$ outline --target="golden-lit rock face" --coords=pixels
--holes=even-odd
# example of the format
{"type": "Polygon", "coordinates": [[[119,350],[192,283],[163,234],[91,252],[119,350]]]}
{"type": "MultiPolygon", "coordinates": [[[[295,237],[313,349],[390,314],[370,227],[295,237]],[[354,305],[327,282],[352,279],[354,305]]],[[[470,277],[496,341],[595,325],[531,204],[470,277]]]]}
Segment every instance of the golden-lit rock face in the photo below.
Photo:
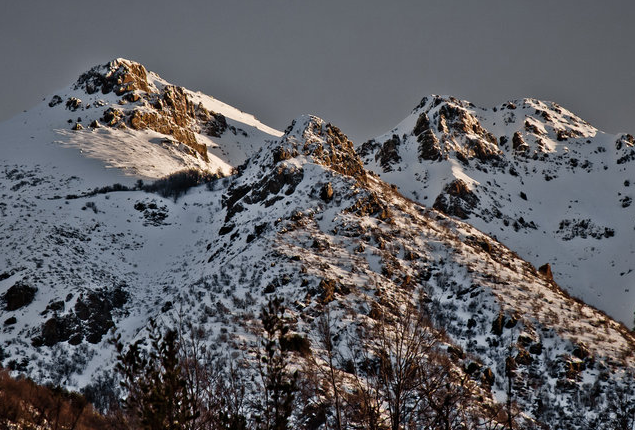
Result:
{"type": "Polygon", "coordinates": [[[126,126],[136,130],[151,130],[170,136],[193,150],[205,161],[209,161],[206,145],[198,142],[195,133],[202,132],[218,138],[226,130],[227,124],[224,116],[207,110],[201,105],[196,106],[190,101],[183,87],[167,85],[159,89],[148,81],[148,73],[143,65],[125,60],[115,60],[105,65],[96,67],[81,75],[75,87],[84,89],[89,94],[100,92],[107,95],[112,92],[121,97],[118,104],[130,107],[126,109],[117,109],[109,108],[104,111],[103,122],[108,126],[121,128],[126,126]]]}

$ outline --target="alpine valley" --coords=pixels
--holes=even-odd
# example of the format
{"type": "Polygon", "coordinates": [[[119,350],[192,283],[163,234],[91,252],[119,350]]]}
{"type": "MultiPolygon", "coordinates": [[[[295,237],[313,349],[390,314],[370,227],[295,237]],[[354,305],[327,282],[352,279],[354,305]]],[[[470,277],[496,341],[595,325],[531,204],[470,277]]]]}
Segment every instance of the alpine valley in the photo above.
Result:
{"type": "MultiPolygon", "coordinates": [[[[173,85],[133,61],[117,59],[81,74],[76,82],[46,98],[41,104],[0,125],[0,366],[41,382],[81,391],[113,376],[118,354],[115,339],[126,345],[148,338],[156,321],[161,327],[193,327],[206,351],[238,363],[259,363],[262,344],[261,312],[274,297],[283,298],[290,332],[309,347],[290,349],[293,369],[331,368],[344,394],[363,392],[373,385],[369,363],[390,356],[391,347],[373,348],[374,340],[362,335],[373,328],[407,326],[402,317],[413,306],[426,315],[426,334],[436,340],[424,359],[449,364],[447,384],[470,392],[469,417],[429,427],[397,423],[397,428],[619,428],[618,420],[633,418],[634,337],[629,328],[635,307],[635,207],[632,203],[635,186],[634,136],[605,134],[557,104],[532,99],[514,100],[487,110],[453,97],[427,96],[400,124],[378,138],[356,145],[337,127],[309,114],[295,118],[284,131],[273,130],[254,117],[209,96],[173,85]],[[327,314],[333,353],[319,338],[327,314]],[[354,350],[366,351],[364,364],[354,350]]],[[[395,418],[390,400],[379,400],[375,427],[367,427],[349,416],[349,428],[381,428],[395,418]]],[[[296,412],[290,421],[299,428],[333,428],[329,411],[311,420],[296,412]]],[[[404,401],[411,414],[422,401],[415,396],[404,401]]],[[[333,394],[324,389],[315,399],[330,398],[333,394]]],[[[246,381],[258,380],[257,370],[246,381]]]]}

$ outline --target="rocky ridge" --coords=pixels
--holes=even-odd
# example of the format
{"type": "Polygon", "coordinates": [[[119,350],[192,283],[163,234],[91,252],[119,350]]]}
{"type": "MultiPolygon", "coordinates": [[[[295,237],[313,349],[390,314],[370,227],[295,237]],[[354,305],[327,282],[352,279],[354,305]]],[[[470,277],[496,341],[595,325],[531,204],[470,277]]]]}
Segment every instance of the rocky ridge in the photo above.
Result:
{"type": "MultiPolygon", "coordinates": [[[[601,422],[618,389],[628,389],[628,375],[633,367],[633,337],[629,330],[603,313],[571,297],[557,286],[549,265],[537,269],[501,243],[471,225],[403,196],[397,188],[365,169],[351,142],[338,128],[310,115],[297,118],[281,136],[266,138],[234,175],[192,189],[177,200],[133,188],[112,187],[103,192],[61,197],[83,179],[40,166],[13,166],[1,176],[0,191],[7,203],[1,206],[5,227],[0,243],[7,252],[0,258],[0,294],[2,298],[1,364],[39,379],[78,388],[90,383],[99,370],[109,372],[114,361],[113,346],[108,343],[108,329],[128,343],[145,336],[149,317],[169,326],[183,322],[195,324],[202,341],[211,352],[254,361],[258,344],[258,312],[272,296],[283,297],[290,313],[291,331],[310,340],[327,305],[333,317],[336,348],[346,357],[347,343],[359,329],[399,313],[405,304],[421,298],[437,332],[443,333],[442,352],[452,358],[454,374],[481,396],[483,410],[505,400],[510,378],[513,383],[516,419],[528,428],[553,427],[587,428],[601,422]],[[148,222],[148,214],[156,213],[159,222],[148,222]]],[[[427,122],[417,110],[409,122],[420,134],[397,133],[379,158],[389,168],[378,173],[407,172],[405,148],[416,141],[415,151],[434,134],[437,141],[426,154],[436,154],[428,174],[445,161],[455,168],[452,157],[459,150],[477,172],[523,170],[505,158],[507,149],[492,143],[493,127],[472,113],[465,103],[447,109],[425,102],[427,122]],[[452,126],[468,130],[470,141],[459,133],[450,137],[452,126]],[[401,162],[389,154],[401,154],[401,162]]],[[[469,220],[485,199],[468,175],[456,173],[442,189],[447,198],[437,206],[449,213],[463,211],[469,220]]],[[[380,146],[370,142],[361,152],[368,163],[380,146]]],[[[537,152],[549,149],[548,141],[542,147],[522,133],[523,141],[537,152]]],[[[343,361],[336,369],[346,379],[350,369],[343,361]]],[[[562,225],[562,229],[585,228],[580,222],[562,225]]],[[[97,94],[104,89],[88,79],[97,94]]],[[[578,133],[591,130],[580,123],[578,133]]]]}
{"type": "Polygon", "coordinates": [[[632,265],[626,255],[633,254],[634,226],[629,222],[632,197],[629,186],[633,181],[630,166],[633,136],[627,134],[609,135],[598,130],[557,104],[533,99],[516,100],[488,109],[451,97],[432,96],[425,98],[402,123],[384,135],[363,144],[358,148],[366,167],[397,187],[408,197],[464,220],[513,247],[521,256],[538,266],[550,262],[554,272],[554,278],[572,294],[597,306],[628,324],[632,321],[633,288],[632,265]]]}

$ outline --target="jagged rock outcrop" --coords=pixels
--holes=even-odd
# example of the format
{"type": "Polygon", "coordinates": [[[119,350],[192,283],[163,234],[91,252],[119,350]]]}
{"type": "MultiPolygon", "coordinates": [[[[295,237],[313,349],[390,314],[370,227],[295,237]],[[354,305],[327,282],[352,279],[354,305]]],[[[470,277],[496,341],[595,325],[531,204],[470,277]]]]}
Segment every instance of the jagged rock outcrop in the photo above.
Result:
{"type": "Polygon", "coordinates": [[[66,313],[62,312],[65,306],[63,301],[53,302],[48,306],[43,314],[45,316],[52,311],[54,315],[47,319],[42,326],[40,333],[30,340],[34,346],[46,346],[50,347],[61,342],[67,342],[71,345],[78,345],[84,340],[91,344],[98,344],[114,325],[113,320],[116,314],[121,314],[122,309],[129,299],[129,294],[124,286],[116,286],[115,288],[83,292],[76,300],[73,309],[66,313]]]}
{"type": "Polygon", "coordinates": [[[463,180],[457,179],[445,186],[442,193],[438,195],[434,203],[433,208],[452,216],[455,216],[461,219],[467,219],[479,202],[478,198],[469,188],[463,180]]]}
{"type": "Polygon", "coordinates": [[[24,282],[18,282],[11,287],[0,297],[4,303],[4,309],[7,311],[14,311],[30,304],[34,299],[38,289],[24,282]]]}
{"type": "MultiPolygon", "coordinates": [[[[106,94],[113,92],[121,98],[122,109],[108,108],[104,111],[103,118],[104,123],[112,127],[127,126],[135,130],[144,130],[148,129],[170,136],[179,142],[194,150],[205,162],[209,161],[206,145],[198,142],[195,133],[202,131],[213,137],[220,137],[228,127],[224,115],[207,110],[201,103],[196,105],[190,100],[182,87],[170,85],[157,86],[149,81],[149,74],[142,65],[127,60],[117,59],[105,65],[95,67],[80,76],[75,85],[76,89],[83,89],[89,94],[99,92],[106,94]]],[[[74,111],[81,107],[81,99],[68,99],[67,108],[74,111]]]]}

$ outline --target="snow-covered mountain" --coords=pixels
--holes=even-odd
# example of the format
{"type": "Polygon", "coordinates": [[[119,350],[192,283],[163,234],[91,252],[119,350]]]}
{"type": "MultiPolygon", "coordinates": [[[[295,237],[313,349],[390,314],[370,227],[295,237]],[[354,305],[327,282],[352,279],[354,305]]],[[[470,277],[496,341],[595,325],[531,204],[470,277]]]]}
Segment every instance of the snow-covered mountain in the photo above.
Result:
{"type": "MultiPolygon", "coordinates": [[[[443,334],[443,350],[452,356],[456,374],[482,394],[481,408],[504,399],[511,360],[520,422],[565,423],[579,429],[601,416],[612,392],[627,385],[627,374],[635,364],[631,331],[599,311],[566,295],[551,278],[548,268],[538,270],[509,249],[521,249],[537,221],[528,214],[548,211],[520,207],[518,214],[501,203],[493,220],[518,224],[518,240],[506,246],[469,224],[424,205],[428,202],[457,217],[485,215],[485,199],[524,191],[529,202],[545,175],[592,175],[600,179],[608,149],[586,166],[581,154],[575,168],[564,154],[547,154],[549,130],[545,130],[542,147],[537,136],[520,133],[527,155],[513,155],[513,138],[505,149],[491,135],[493,125],[461,119],[471,132],[445,140],[438,138],[432,100],[424,102],[403,125],[393,143],[366,143],[362,150],[367,160],[376,160],[386,181],[366,170],[352,143],[337,127],[312,116],[300,116],[281,134],[246,115],[207,96],[172,87],[128,60],[118,60],[82,75],[76,84],[59,96],[1,126],[0,225],[0,364],[37,378],[80,388],[114,365],[114,348],[108,341],[112,329],[125,343],[143,337],[150,317],[165,323],[192,322],[209,348],[254,359],[259,311],[271,296],[285,297],[295,332],[311,339],[327,303],[335,320],[336,346],[343,351],[358,327],[395,312],[421,294],[436,329],[443,334]],[[193,188],[179,199],[163,196],[131,183],[193,166],[235,174],[193,188]],[[475,179],[463,172],[495,173],[534,185],[503,192],[498,176],[490,177],[491,192],[476,194],[475,179]],[[553,170],[537,171],[539,178],[529,179],[543,156],[553,170]],[[422,179],[409,190],[397,172],[422,179]],[[144,79],[117,77],[111,89],[110,79],[122,70],[144,79]],[[462,179],[449,187],[426,178],[462,179]],[[79,116],[84,129],[70,131],[79,116]],[[224,121],[223,131],[206,131],[224,121]],[[424,204],[405,197],[391,183],[424,204]],[[458,150],[464,162],[450,161],[458,150]],[[555,171],[566,160],[570,170],[555,171]],[[116,108],[123,113],[103,117],[116,108]]],[[[590,134],[595,130],[554,106],[564,133],[590,134]]],[[[439,124],[458,124],[465,106],[457,101],[454,116],[447,110],[439,124]]],[[[500,114],[503,119],[524,108],[517,106],[500,114]]],[[[600,243],[617,238],[617,225],[614,235],[594,241],[600,243]]]]}
{"type": "Polygon", "coordinates": [[[555,280],[571,294],[601,309],[630,326],[635,308],[635,207],[631,205],[634,194],[635,171],[632,165],[635,155],[633,135],[611,135],[600,131],[557,104],[532,99],[516,100],[488,109],[476,107],[472,103],[451,97],[425,97],[406,119],[389,132],[360,146],[359,150],[367,167],[379,174],[382,179],[398,186],[399,191],[410,198],[464,220],[510,247],[523,258],[537,266],[549,263],[555,280]]]}
{"type": "Polygon", "coordinates": [[[109,181],[129,182],[138,178],[158,178],[182,169],[192,167],[226,175],[235,167],[241,164],[266,141],[281,136],[280,132],[264,125],[252,116],[206,95],[172,85],[139,64],[125,59],[116,59],[104,65],[97,66],[82,74],[75,83],[46,98],[40,105],[0,125],[5,167],[11,171],[11,163],[19,165],[26,159],[46,172],[54,170],[99,184],[109,181]],[[60,152],[60,147],[69,149],[60,152]]]}

